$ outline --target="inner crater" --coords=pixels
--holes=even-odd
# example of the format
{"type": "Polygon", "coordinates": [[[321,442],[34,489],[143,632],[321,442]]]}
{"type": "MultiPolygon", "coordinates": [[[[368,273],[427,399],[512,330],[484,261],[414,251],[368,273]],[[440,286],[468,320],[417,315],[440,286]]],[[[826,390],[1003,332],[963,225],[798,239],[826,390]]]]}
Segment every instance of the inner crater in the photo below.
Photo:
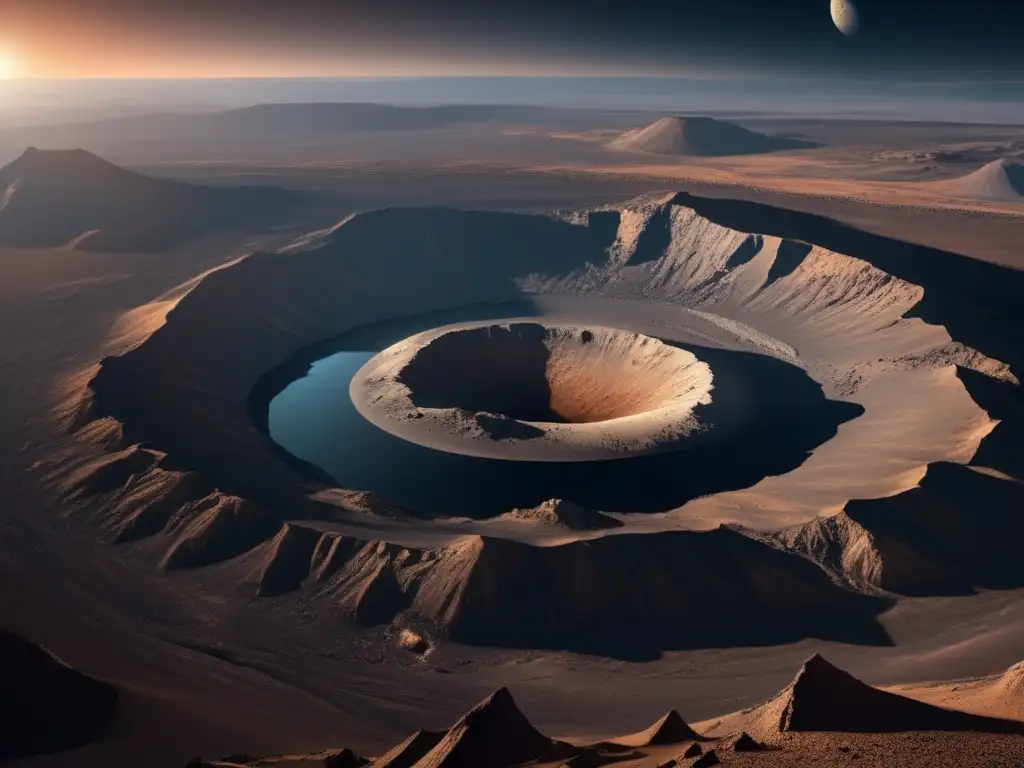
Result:
{"type": "Polygon", "coordinates": [[[398,374],[397,381],[408,389],[410,400],[417,408],[456,408],[473,412],[484,412],[535,423],[586,424],[624,418],[686,402],[690,406],[695,393],[704,394],[710,389],[711,371],[690,353],[641,334],[602,328],[591,329],[530,323],[516,323],[455,330],[438,336],[419,348],[398,374]]]}

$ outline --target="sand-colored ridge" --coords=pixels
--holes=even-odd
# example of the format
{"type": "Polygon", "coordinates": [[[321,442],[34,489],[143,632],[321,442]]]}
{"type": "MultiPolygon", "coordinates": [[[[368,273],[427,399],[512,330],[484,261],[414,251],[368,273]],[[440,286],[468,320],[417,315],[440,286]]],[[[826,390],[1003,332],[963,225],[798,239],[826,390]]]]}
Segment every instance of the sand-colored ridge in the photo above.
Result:
{"type": "Polygon", "coordinates": [[[205,497],[212,491],[198,473],[172,471],[153,466],[148,472],[132,474],[121,488],[105,522],[105,526],[110,532],[115,542],[122,543],[140,540],[161,533],[185,504],[205,497]]]}
{"type": "Polygon", "coordinates": [[[10,759],[73,749],[101,738],[107,733],[117,713],[118,691],[113,685],[93,678],[74,669],[42,647],[11,631],[0,627],[0,667],[3,671],[3,717],[0,721],[0,759],[10,759]]]}
{"type": "Polygon", "coordinates": [[[316,549],[322,537],[318,532],[300,526],[285,524],[271,541],[266,544],[267,552],[259,568],[256,596],[261,597],[277,596],[297,590],[310,573],[310,564],[316,549]]]}
{"type": "Polygon", "coordinates": [[[933,183],[933,185],[951,196],[966,199],[987,200],[1016,203],[1024,199],[1024,163],[999,158],[962,177],[933,183]]]}
{"type": "MultiPolygon", "coordinates": [[[[673,711],[646,730],[632,736],[578,746],[551,739],[535,728],[517,707],[508,689],[503,687],[479,703],[446,732],[418,731],[370,763],[375,768],[437,768],[441,766],[491,766],[505,768],[522,765],[589,766],[620,764],[629,768],[671,768],[725,764],[761,764],[775,768],[793,768],[814,763],[846,765],[849,758],[867,766],[901,764],[920,766],[950,764],[978,746],[991,750],[1007,749],[1008,758],[992,765],[1015,766],[1012,755],[1024,753],[1024,721],[979,716],[959,709],[944,708],[868,686],[815,654],[805,662],[792,682],[766,704],[700,724],[702,737],[673,711]]],[[[297,768],[330,753],[282,758],[246,758],[237,765],[297,768]]],[[[989,687],[1007,681],[1014,687],[1022,681],[1020,665],[997,679],[982,682],[989,687]]],[[[923,696],[936,689],[911,689],[914,696],[923,696]]]]}
{"type": "Polygon", "coordinates": [[[216,492],[198,501],[182,506],[167,527],[175,534],[175,539],[164,555],[161,566],[170,569],[210,565],[242,554],[274,536],[280,528],[280,522],[253,503],[240,498],[216,492]]]}
{"type": "Polygon", "coordinates": [[[776,137],[752,131],[729,122],[705,117],[686,117],[669,116],[660,119],[645,127],[627,131],[608,145],[610,149],[662,155],[719,156],[752,154],[818,146],[810,142],[790,138],[776,137]]]}
{"type": "Polygon", "coordinates": [[[907,685],[893,686],[888,690],[934,705],[962,710],[976,714],[1024,722],[1024,661],[1012,666],[1004,672],[990,677],[920,685],[907,685]]]}
{"type": "Polygon", "coordinates": [[[436,747],[447,734],[442,731],[438,732],[434,731],[419,730],[384,754],[374,759],[371,764],[375,768],[412,768],[432,750],[436,747]]]}
{"type": "Polygon", "coordinates": [[[68,474],[63,483],[65,495],[72,499],[84,496],[96,496],[110,493],[122,489],[132,476],[142,474],[154,467],[160,461],[160,456],[157,452],[134,445],[124,449],[100,456],[73,470],[68,474]]]}
{"type": "Polygon", "coordinates": [[[566,529],[576,531],[587,531],[608,529],[621,527],[625,524],[615,518],[581,506],[565,499],[550,499],[532,508],[513,510],[497,517],[495,520],[519,522],[566,529]]]}
{"type": "Polygon", "coordinates": [[[700,739],[700,735],[687,724],[676,710],[672,710],[646,729],[636,733],[612,739],[611,743],[635,748],[683,743],[687,741],[696,741],[700,739]]]}
{"type": "Polygon", "coordinates": [[[805,663],[792,682],[770,701],[743,714],[744,730],[755,739],[769,744],[777,743],[783,733],[824,731],[829,732],[882,733],[916,731],[973,731],[995,733],[1024,733],[1024,724],[1002,719],[978,716],[930,705],[869,686],[815,654],[805,663]]]}

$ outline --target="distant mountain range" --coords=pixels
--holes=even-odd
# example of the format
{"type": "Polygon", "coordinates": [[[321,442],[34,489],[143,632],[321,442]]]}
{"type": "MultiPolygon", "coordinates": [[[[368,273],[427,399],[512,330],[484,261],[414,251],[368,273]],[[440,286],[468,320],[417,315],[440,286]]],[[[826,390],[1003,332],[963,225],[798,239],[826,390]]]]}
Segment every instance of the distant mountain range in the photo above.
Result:
{"type": "Polygon", "coordinates": [[[105,252],[146,252],[162,250],[205,233],[220,229],[258,226],[261,230],[276,222],[282,222],[301,200],[298,194],[272,187],[208,187],[158,179],[131,172],[83,150],[43,151],[30,147],[20,158],[0,169],[0,246],[57,247],[72,245],[82,250],[105,252]]]}
{"type": "Polygon", "coordinates": [[[24,146],[29,143],[42,147],[72,146],[101,147],[116,143],[122,147],[159,140],[197,142],[229,139],[239,142],[272,138],[291,141],[309,140],[337,134],[384,131],[413,131],[484,122],[492,119],[527,120],[546,110],[532,107],[469,105],[414,107],[367,103],[268,103],[225,111],[192,113],[155,113],[39,126],[0,132],[0,144],[24,146]]]}

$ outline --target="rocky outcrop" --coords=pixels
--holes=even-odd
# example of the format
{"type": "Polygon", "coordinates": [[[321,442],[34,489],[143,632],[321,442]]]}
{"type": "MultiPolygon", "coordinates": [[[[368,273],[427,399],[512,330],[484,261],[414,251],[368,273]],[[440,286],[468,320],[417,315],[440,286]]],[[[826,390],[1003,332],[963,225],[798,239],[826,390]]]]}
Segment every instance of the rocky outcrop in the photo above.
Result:
{"type": "Polygon", "coordinates": [[[176,538],[162,559],[162,567],[169,569],[204,566],[231,559],[248,551],[274,536],[281,526],[281,522],[250,502],[218,492],[183,506],[167,526],[176,538]]]}
{"type": "Polygon", "coordinates": [[[91,461],[69,473],[64,482],[64,492],[69,499],[97,496],[117,491],[124,487],[133,476],[146,472],[160,462],[160,453],[134,445],[122,450],[110,453],[91,461]]]}
{"type": "Polygon", "coordinates": [[[764,750],[770,748],[765,745],[760,743],[744,731],[737,734],[719,743],[718,748],[736,752],[751,752],[764,750]]]}
{"type": "Polygon", "coordinates": [[[599,530],[622,527],[624,525],[620,520],[563,499],[550,499],[533,508],[525,509],[516,509],[499,516],[498,520],[522,522],[576,531],[584,531],[599,530]]]}
{"type": "Polygon", "coordinates": [[[270,597],[284,594],[297,590],[310,573],[310,564],[317,546],[321,539],[321,533],[300,526],[285,524],[274,538],[267,544],[267,551],[260,565],[257,586],[257,597],[270,597]]]}

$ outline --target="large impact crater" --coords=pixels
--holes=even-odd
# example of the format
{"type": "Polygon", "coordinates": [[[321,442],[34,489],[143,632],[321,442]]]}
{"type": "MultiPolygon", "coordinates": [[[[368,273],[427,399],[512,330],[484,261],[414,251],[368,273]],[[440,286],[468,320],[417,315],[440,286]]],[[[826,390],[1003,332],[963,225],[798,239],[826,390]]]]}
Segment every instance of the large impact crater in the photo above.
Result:
{"type": "MultiPolygon", "coordinates": [[[[862,232],[828,220],[756,204],[676,194],[548,215],[431,209],[386,209],[358,214],[275,253],[252,253],[197,277],[119,318],[104,358],[68,382],[60,413],[81,440],[60,476],[65,498],[96,517],[112,541],[147,543],[167,570],[236,562],[219,570],[259,596],[295,595],[345,614],[359,625],[422,626],[435,640],[649,657],[670,649],[775,643],[814,637],[849,643],[891,643],[876,616],[900,595],[951,595],[1021,586],[1022,434],[1020,299],[1024,286],[1020,273],[862,232]],[[357,413],[346,430],[320,431],[324,442],[347,446],[346,463],[370,464],[380,490],[336,479],[344,473],[284,449],[268,431],[269,399],[302,376],[351,410],[357,401],[378,429],[357,413]],[[392,498],[412,483],[449,490],[476,483],[497,494],[524,486],[527,473],[550,495],[467,514],[456,498],[422,512],[392,498]],[[342,335],[364,328],[444,316],[343,353],[345,379],[319,378],[342,335]],[[616,461],[546,461],[562,451],[651,451],[674,439],[672,450],[616,461]],[[457,455],[484,449],[537,452],[529,463],[457,455]],[[445,443],[444,450],[422,450],[427,441],[445,443]],[[410,429],[403,441],[386,432],[410,429]]],[[[312,433],[328,422],[325,411],[312,411],[300,429],[312,433]]]]}
{"type": "Polygon", "coordinates": [[[417,334],[379,353],[354,377],[350,389],[355,406],[369,420],[386,431],[416,443],[456,453],[495,458],[549,461],[570,461],[607,459],[667,449],[702,428],[694,408],[711,403],[712,371],[692,353],[642,334],[601,327],[579,327],[526,322],[461,324],[417,334]]]}

